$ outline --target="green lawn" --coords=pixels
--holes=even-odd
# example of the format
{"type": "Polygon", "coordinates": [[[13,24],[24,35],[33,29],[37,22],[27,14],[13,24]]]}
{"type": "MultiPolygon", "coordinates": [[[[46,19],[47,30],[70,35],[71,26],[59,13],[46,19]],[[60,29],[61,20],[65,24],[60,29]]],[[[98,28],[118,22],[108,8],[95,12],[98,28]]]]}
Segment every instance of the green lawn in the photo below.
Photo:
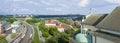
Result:
{"type": "Polygon", "coordinates": [[[1,35],[0,36],[0,43],[8,43],[8,42],[5,38],[5,36],[1,35]]]}
{"type": "Polygon", "coordinates": [[[11,33],[11,37],[12,39],[16,37],[17,35],[17,33],[13,33],[12,35],[11,33]]]}
{"type": "Polygon", "coordinates": [[[33,39],[32,43],[40,43],[38,32],[36,28],[34,30],[35,34],[34,32],[34,41],[33,39]]]}

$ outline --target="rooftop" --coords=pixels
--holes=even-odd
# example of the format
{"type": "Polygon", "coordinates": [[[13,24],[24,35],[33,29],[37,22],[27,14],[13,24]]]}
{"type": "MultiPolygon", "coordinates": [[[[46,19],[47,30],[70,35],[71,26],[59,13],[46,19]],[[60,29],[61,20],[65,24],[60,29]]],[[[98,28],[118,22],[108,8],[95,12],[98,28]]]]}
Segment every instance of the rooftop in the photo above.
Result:
{"type": "Polygon", "coordinates": [[[57,22],[57,20],[47,20],[46,19],[45,24],[56,24],[57,22]]]}
{"type": "Polygon", "coordinates": [[[116,7],[111,13],[106,16],[107,15],[103,16],[103,17],[102,19],[98,19],[102,17],[102,16],[103,15],[95,15],[97,16],[93,15],[95,16],[92,15],[88,16],[86,20],[83,22],[85,26],[84,27],[95,31],[89,31],[89,33],[94,35],[97,36],[102,37],[102,38],[110,40],[117,43],[120,43],[120,19],[119,21],[120,15],[120,6],[118,7],[116,7]],[[97,25],[94,25],[92,24],[96,24],[97,25]],[[96,23],[96,22],[97,22],[98,23],[96,23]]]}
{"type": "Polygon", "coordinates": [[[100,23],[95,26],[102,29],[110,30],[113,31],[120,32],[120,19],[119,21],[120,15],[120,7],[116,7],[109,15],[104,18],[106,19],[103,19],[100,23]]]}
{"type": "Polygon", "coordinates": [[[95,25],[101,21],[106,15],[107,14],[89,14],[91,15],[87,15],[86,18],[82,23],[84,24],[91,25],[95,25]],[[99,21],[98,22],[98,20],[99,20],[99,21]]]}

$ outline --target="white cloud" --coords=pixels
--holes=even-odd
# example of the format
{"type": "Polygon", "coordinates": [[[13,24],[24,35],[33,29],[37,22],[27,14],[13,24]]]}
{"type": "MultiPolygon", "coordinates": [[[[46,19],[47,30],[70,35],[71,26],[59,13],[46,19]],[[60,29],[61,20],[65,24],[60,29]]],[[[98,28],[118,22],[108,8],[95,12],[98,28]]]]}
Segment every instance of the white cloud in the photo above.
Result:
{"type": "Polygon", "coordinates": [[[86,7],[89,3],[89,0],[82,0],[77,4],[82,7],[86,7]]]}
{"type": "Polygon", "coordinates": [[[12,11],[14,12],[18,10],[14,8],[12,11]]]}
{"type": "Polygon", "coordinates": [[[50,11],[54,11],[58,12],[64,10],[60,8],[46,8],[46,10],[50,11]]]}
{"type": "Polygon", "coordinates": [[[51,3],[46,1],[41,1],[41,3],[47,5],[51,5],[51,3]]]}
{"type": "Polygon", "coordinates": [[[18,2],[23,2],[35,5],[39,5],[39,3],[34,1],[28,0],[12,0],[17,3],[18,2]]]}
{"type": "Polygon", "coordinates": [[[31,11],[31,10],[26,8],[22,8],[18,7],[19,8],[13,8],[12,11],[14,12],[18,12],[21,11],[19,12],[23,11],[21,12],[26,11],[31,11]]]}
{"type": "Polygon", "coordinates": [[[27,2],[35,5],[39,5],[39,3],[37,2],[31,1],[29,1],[27,2]]]}
{"type": "Polygon", "coordinates": [[[120,4],[120,0],[104,0],[111,3],[115,3],[120,4]]]}
{"type": "Polygon", "coordinates": [[[30,10],[26,8],[22,8],[19,10],[24,11],[28,11],[30,10]]]}
{"type": "Polygon", "coordinates": [[[15,2],[25,1],[27,0],[12,0],[15,2]]]}
{"type": "Polygon", "coordinates": [[[59,0],[41,0],[40,3],[42,3],[44,5],[55,5],[60,2],[56,2],[59,0]]]}
{"type": "Polygon", "coordinates": [[[65,8],[69,8],[69,6],[65,4],[58,4],[61,6],[65,8]]]}

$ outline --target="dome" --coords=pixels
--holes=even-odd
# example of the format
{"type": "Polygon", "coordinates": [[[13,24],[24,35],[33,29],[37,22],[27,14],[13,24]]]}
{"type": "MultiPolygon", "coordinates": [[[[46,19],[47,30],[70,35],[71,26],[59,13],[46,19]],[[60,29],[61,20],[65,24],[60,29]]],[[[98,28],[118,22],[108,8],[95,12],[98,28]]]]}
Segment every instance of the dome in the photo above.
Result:
{"type": "Polygon", "coordinates": [[[92,36],[90,35],[82,34],[80,33],[76,35],[75,38],[76,41],[82,43],[92,43],[92,36]]]}
{"type": "Polygon", "coordinates": [[[76,35],[75,38],[75,39],[77,42],[81,42],[88,43],[87,39],[85,34],[82,34],[80,33],[76,35]]]}

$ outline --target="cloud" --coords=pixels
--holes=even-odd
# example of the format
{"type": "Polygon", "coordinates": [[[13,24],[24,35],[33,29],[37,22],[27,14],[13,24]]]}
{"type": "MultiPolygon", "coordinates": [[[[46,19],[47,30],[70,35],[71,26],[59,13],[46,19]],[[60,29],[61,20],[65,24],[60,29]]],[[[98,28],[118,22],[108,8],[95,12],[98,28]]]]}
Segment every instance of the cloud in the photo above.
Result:
{"type": "Polygon", "coordinates": [[[28,11],[30,10],[26,8],[22,8],[19,10],[24,11],[28,11]]]}
{"type": "Polygon", "coordinates": [[[23,2],[35,5],[39,5],[39,3],[34,1],[28,0],[12,0],[17,3],[19,2],[23,2]]]}
{"type": "Polygon", "coordinates": [[[39,3],[37,2],[31,1],[29,1],[27,2],[35,5],[39,5],[39,3]]]}
{"type": "Polygon", "coordinates": [[[41,3],[47,5],[51,5],[51,3],[46,1],[41,1],[41,3]]]}
{"type": "Polygon", "coordinates": [[[69,8],[69,6],[65,4],[59,4],[60,6],[65,8],[69,8]]]}
{"type": "Polygon", "coordinates": [[[77,4],[82,7],[86,7],[89,3],[89,0],[82,0],[77,4]]]}
{"type": "Polygon", "coordinates": [[[15,2],[25,1],[27,0],[12,0],[15,2]]]}
{"type": "Polygon", "coordinates": [[[51,11],[59,12],[63,10],[64,9],[58,8],[46,8],[46,10],[51,11]]]}
{"type": "Polygon", "coordinates": [[[24,8],[13,8],[12,11],[15,12],[20,12],[18,11],[22,12],[27,11],[32,11],[30,9],[24,8]]]}
{"type": "Polygon", "coordinates": [[[15,12],[18,10],[15,8],[13,8],[12,11],[15,12]]]}
{"type": "Polygon", "coordinates": [[[120,4],[120,0],[104,0],[111,3],[113,3],[120,4]]]}
{"type": "Polygon", "coordinates": [[[44,5],[55,5],[60,2],[56,2],[59,0],[41,0],[40,3],[42,3],[44,5]]]}

